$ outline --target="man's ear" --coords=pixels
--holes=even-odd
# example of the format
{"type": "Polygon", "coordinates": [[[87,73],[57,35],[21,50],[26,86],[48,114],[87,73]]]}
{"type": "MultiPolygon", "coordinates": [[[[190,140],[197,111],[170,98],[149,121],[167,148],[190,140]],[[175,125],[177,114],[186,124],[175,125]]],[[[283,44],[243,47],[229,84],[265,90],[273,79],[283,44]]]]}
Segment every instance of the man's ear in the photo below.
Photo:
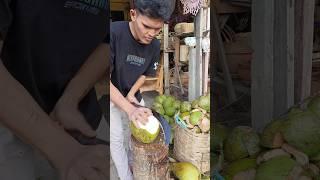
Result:
{"type": "Polygon", "coordinates": [[[130,16],[132,21],[136,21],[137,17],[137,11],[135,9],[131,9],[130,12],[130,16]]]}

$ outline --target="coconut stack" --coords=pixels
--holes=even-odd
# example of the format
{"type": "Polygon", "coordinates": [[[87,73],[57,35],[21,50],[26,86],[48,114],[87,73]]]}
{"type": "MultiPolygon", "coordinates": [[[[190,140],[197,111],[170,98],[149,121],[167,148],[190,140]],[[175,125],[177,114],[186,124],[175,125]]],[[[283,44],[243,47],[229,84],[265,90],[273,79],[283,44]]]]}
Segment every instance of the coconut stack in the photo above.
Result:
{"type": "MultiPolygon", "coordinates": [[[[156,96],[152,105],[152,109],[160,114],[167,120],[171,127],[172,134],[174,133],[175,121],[174,116],[178,113],[181,120],[183,120],[187,125],[187,127],[197,133],[209,133],[210,129],[210,94],[201,96],[191,102],[187,101],[181,101],[172,96],[162,95],[156,96]]],[[[171,136],[171,144],[173,141],[173,136],[171,136]]]]}
{"type": "Polygon", "coordinates": [[[191,102],[187,101],[182,102],[180,108],[180,112],[179,116],[181,120],[182,120],[186,123],[188,128],[196,133],[209,133],[210,131],[210,94],[202,96],[201,96],[191,102]]]}
{"type": "Polygon", "coordinates": [[[265,127],[261,134],[256,133],[252,128],[243,126],[235,127],[231,131],[227,131],[225,127],[218,125],[215,126],[215,138],[217,142],[210,144],[215,153],[222,145],[222,152],[224,159],[221,172],[226,180],[230,179],[237,180],[245,179],[246,180],[266,180],[270,179],[281,180],[305,180],[320,179],[319,169],[320,165],[320,95],[306,99],[303,103],[293,107],[284,115],[275,119],[265,127]]]}
{"type": "MultiPolygon", "coordinates": [[[[171,128],[171,134],[175,133],[174,132],[174,128],[175,124],[174,117],[175,114],[180,111],[181,101],[172,96],[162,95],[158,95],[160,96],[156,96],[152,105],[151,109],[152,109],[160,114],[166,119],[169,124],[171,128]]],[[[173,142],[173,135],[171,135],[170,144],[174,143],[173,142]]]]}

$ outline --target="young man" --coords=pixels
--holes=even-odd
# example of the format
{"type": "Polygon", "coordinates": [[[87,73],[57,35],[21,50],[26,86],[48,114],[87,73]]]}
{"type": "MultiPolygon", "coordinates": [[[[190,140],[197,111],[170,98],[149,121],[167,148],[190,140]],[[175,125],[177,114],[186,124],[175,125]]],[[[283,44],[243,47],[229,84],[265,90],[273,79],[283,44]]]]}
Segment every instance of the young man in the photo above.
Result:
{"type": "MultiPolygon", "coordinates": [[[[108,42],[107,29],[109,1],[103,0],[92,1],[76,0],[48,0],[44,1],[22,0],[0,0],[0,32],[6,31],[0,63],[0,175],[2,180],[34,180],[38,178],[35,173],[39,169],[35,166],[40,165],[40,169],[44,167],[40,164],[35,164],[34,152],[32,146],[41,152],[50,162],[56,170],[62,180],[71,180],[86,179],[94,180],[107,179],[109,170],[108,163],[108,146],[101,145],[89,146],[81,145],[63,129],[77,130],[88,136],[95,136],[95,130],[99,123],[101,115],[93,87],[97,81],[106,75],[108,63],[108,42]],[[59,122],[63,127],[59,126],[53,120],[59,122]]],[[[58,179],[54,176],[43,179],[58,179]]]]}
{"type": "Polygon", "coordinates": [[[144,124],[147,120],[147,117],[152,114],[150,109],[135,106],[134,104],[144,105],[139,89],[144,83],[146,76],[154,76],[159,65],[160,47],[160,43],[155,38],[161,30],[165,20],[168,20],[174,8],[174,1],[170,0],[134,0],[134,9],[130,10],[131,22],[117,22],[111,23],[111,38],[110,42],[111,54],[111,69],[110,96],[111,100],[110,109],[110,146],[111,156],[114,162],[121,180],[132,180],[132,174],[129,168],[128,158],[124,144],[124,127],[126,130],[130,120],[135,124],[139,121],[144,124]]]}

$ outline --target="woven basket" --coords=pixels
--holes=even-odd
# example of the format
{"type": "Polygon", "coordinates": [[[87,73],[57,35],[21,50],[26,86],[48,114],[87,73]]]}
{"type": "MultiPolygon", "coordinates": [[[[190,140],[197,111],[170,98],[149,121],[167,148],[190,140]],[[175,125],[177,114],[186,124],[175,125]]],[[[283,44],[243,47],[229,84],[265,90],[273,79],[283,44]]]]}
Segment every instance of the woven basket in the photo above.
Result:
{"type": "Polygon", "coordinates": [[[195,165],[202,172],[200,173],[205,173],[210,171],[210,133],[206,134],[200,133],[202,134],[197,134],[189,129],[185,129],[181,127],[178,125],[175,130],[174,137],[174,154],[177,159],[178,160],[182,162],[189,162],[195,165]]]}

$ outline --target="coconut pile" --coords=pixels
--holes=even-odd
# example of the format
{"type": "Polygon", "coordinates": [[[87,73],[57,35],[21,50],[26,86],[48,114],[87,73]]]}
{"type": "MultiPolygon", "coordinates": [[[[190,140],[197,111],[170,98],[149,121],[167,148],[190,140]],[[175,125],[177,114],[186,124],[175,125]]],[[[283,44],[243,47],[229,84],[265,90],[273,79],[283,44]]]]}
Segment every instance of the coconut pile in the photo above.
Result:
{"type": "MultiPolygon", "coordinates": [[[[172,96],[162,95],[155,97],[154,101],[151,108],[160,114],[167,120],[171,127],[171,132],[174,133],[175,121],[175,115],[179,116],[180,120],[184,121],[188,128],[193,131],[197,133],[209,133],[210,127],[210,94],[201,96],[191,102],[187,101],[181,101],[172,96]]],[[[170,144],[174,143],[173,142],[173,136],[172,134],[170,144]]]]}
{"type": "Polygon", "coordinates": [[[256,133],[251,127],[239,126],[232,129],[226,127],[220,124],[215,124],[214,134],[211,145],[211,157],[215,163],[211,165],[211,169],[218,171],[227,180],[235,179],[240,180],[306,180],[320,179],[319,171],[320,165],[320,96],[316,96],[308,99],[298,106],[292,107],[288,113],[274,120],[266,126],[261,134],[256,133]]]}
{"type": "Polygon", "coordinates": [[[191,102],[186,101],[181,104],[180,113],[179,115],[180,119],[184,121],[187,125],[187,127],[197,133],[209,133],[210,129],[210,94],[204,96],[200,96],[199,98],[194,100],[190,103],[191,102]]]}
{"type": "MultiPolygon", "coordinates": [[[[152,109],[162,115],[168,122],[171,127],[171,144],[173,144],[174,130],[177,125],[175,117],[178,116],[180,120],[186,124],[188,129],[193,131],[196,133],[209,133],[210,129],[210,94],[199,97],[191,102],[187,101],[181,101],[172,96],[162,95],[155,97],[154,101],[151,108],[152,109]]],[[[196,166],[189,162],[177,162],[171,158],[170,159],[174,161],[170,161],[170,171],[172,176],[178,179],[183,180],[200,180],[198,179],[208,180],[211,178],[202,174],[196,166]]]]}

